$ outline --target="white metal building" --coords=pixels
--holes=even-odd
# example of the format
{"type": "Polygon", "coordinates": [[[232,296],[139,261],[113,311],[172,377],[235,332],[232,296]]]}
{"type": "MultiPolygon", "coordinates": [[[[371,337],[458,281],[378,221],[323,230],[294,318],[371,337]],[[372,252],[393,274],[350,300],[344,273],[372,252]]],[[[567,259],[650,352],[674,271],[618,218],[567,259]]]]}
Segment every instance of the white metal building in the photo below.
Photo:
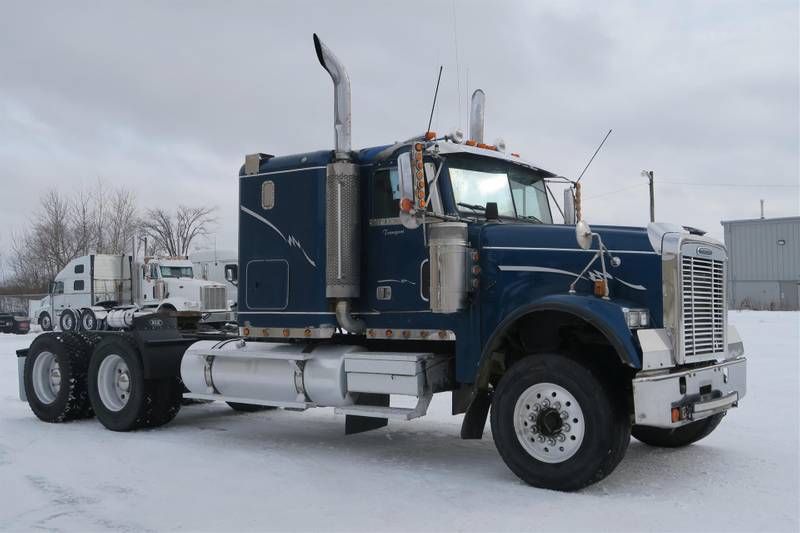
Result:
{"type": "Polygon", "coordinates": [[[724,231],[724,240],[730,256],[728,276],[728,295],[729,305],[736,309],[745,308],[785,310],[798,310],[800,306],[800,216],[780,218],[721,221],[724,231]]]}

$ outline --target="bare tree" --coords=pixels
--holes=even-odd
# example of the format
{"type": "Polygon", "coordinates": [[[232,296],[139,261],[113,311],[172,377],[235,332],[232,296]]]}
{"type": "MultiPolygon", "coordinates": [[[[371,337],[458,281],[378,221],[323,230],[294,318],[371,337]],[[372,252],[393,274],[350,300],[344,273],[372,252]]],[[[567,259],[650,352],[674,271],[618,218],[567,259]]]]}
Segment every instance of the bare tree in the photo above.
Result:
{"type": "Polygon", "coordinates": [[[13,284],[32,290],[43,290],[47,284],[66,264],[77,256],[93,253],[127,254],[131,243],[138,230],[139,220],[135,195],[129,190],[122,188],[108,190],[100,183],[90,192],[82,189],[68,197],[54,189],[41,196],[39,209],[35,212],[29,225],[25,229],[12,232],[11,253],[7,261],[13,284]]]}
{"type": "Polygon", "coordinates": [[[154,242],[155,248],[169,256],[187,256],[192,242],[198,237],[207,235],[216,221],[214,214],[216,208],[204,207],[198,207],[178,206],[174,215],[163,209],[159,208],[147,210],[147,216],[141,221],[141,228],[154,242]]]}

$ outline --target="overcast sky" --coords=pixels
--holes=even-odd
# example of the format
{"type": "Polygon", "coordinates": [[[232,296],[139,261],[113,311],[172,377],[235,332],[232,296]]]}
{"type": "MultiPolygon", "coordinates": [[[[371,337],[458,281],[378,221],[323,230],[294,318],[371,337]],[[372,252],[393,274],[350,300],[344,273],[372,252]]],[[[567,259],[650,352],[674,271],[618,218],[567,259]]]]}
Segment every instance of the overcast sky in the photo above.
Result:
{"type": "Polygon", "coordinates": [[[316,31],[345,64],[352,80],[354,148],[384,144],[425,131],[438,65],[445,65],[434,129],[441,132],[467,124],[467,95],[478,86],[487,93],[486,134],[489,141],[502,137],[510,148],[547,170],[576,178],[609,127],[615,130],[584,179],[585,217],[590,223],[647,224],[648,196],[642,168],[656,171],[656,219],[700,227],[721,238],[720,220],[758,217],[761,197],[769,217],[799,214],[799,84],[798,1],[753,2],[460,2],[61,2],[1,2],[0,15],[0,251],[8,248],[11,227],[23,227],[43,190],[89,188],[98,180],[134,189],[142,206],[218,205],[217,248],[236,248],[237,173],[245,154],[259,151],[277,155],[332,148],[332,86],[314,53],[311,34],[316,31]]]}

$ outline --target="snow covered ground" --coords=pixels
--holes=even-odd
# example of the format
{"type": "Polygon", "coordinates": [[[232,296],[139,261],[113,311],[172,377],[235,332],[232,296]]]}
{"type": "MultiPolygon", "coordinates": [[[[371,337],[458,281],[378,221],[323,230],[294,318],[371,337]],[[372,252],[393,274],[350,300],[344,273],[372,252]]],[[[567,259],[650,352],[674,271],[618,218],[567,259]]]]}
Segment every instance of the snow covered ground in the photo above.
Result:
{"type": "Polygon", "coordinates": [[[436,397],[428,417],[363,434],[345,437],[342,420],[329,410],[238,414],[220,403],[185,407],[172,424],[156,430],[120,434],[104,430],[95,419],[59,425],[41,423],[17,397],[17,374],[14,350],[28,345],[34,336],[0,335],[0,529],[131,530],[538,530],[798,531],[798,375],[800,313],[739,312],[729,315],[744,340],[749,362],[748,394],[741,407],[732,411],[715,433],[700,443],[681,450],[653,449],[633,440],[622,463],[610,478],[579,493],[565,494],[531,488],[519,482],[498,457],[488,430],[482,441],[461,441],[458,436],[461,417],[449,416],[449,396],[436,397]]]}

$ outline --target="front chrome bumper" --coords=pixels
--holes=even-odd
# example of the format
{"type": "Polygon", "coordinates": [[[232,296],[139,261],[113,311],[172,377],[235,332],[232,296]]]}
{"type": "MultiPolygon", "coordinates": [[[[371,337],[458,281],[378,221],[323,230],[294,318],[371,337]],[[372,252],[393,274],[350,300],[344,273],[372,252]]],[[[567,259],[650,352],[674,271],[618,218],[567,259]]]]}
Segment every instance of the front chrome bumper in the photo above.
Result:
{"type": "Polygon", "coordinates": [[[633,381],[635,424],[667,428],[675,428],[727,410],[736,406],[746,393],[746,358],[739,357],[716,364],[683,370],[676,368],[664,371],[650,372],[640,372],[633,381]]]}

